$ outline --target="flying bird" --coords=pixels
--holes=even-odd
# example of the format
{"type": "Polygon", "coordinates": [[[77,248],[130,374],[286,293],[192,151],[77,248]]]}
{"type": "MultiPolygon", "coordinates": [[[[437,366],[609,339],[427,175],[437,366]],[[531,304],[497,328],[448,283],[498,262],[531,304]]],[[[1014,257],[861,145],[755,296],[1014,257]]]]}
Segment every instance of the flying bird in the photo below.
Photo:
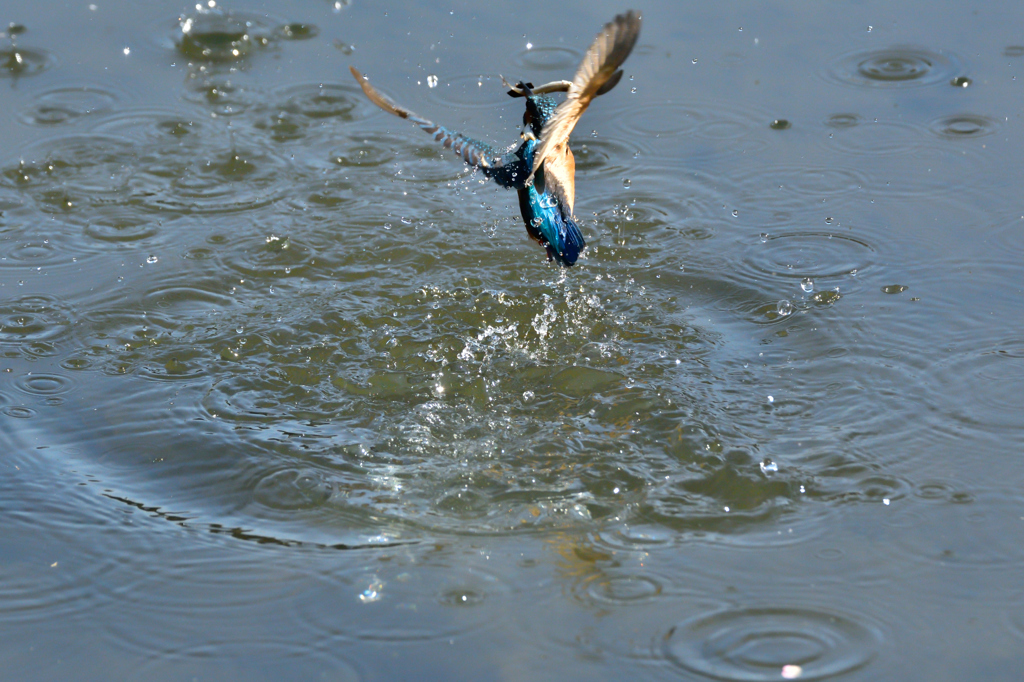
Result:
{"type": "Polygon", "coordinates": [[[593,99],[610,91],[622,77],[621,66],[632,50],[639,36],[642,19],[637,12],[630,10],[607,23],[593,41],[571,81],[561,80],[534,87],[532,83],[520,81],[512,86],[502,78],[510,96],[525,98],[521,143],[505,152],[432,122],[399,105],[371,85],[363,74],[351,66],[350,70],[369,99],[385,111],[410,121],[461,156],[464,161],[504,187],[517,190],[521,213],[529,236],[545,247],[549,258],[564,266],[572,266],[586,245],[573,213],[575,194],[575,160],[568,143],[572,130],[593,99]],[[566,97],[560,104],[547,95],[563,91],[566,97]]]}

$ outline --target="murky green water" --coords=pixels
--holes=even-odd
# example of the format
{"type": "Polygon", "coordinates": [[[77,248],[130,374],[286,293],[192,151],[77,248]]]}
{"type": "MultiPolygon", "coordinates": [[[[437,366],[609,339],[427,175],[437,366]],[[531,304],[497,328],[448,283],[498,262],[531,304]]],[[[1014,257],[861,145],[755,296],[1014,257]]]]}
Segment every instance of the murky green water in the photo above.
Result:
{"type": "Polygon", "coordinates": [[[0,46],[0,515],[0,669],[5,679],[484,680],[702,679],[1017,679],[1024,662],[1024,208],[1021,191],[1024,6],[1002,1],[974,8],[955,3],[646,3],[642,39],[617,90],[595,102],[576,130],[577,210],[589,248],[575,269],[558,269],[524,233],[515,194],[485,183],[413,126],[376,110],[347,73],[352,64],[414,111],[499,146],[517,141],[523,102],[505,97],[500,78],[568,79],[597,29],[625,5],[229,2],[210,12],[186,4],[101,2],[3,7],[0,46]]]}

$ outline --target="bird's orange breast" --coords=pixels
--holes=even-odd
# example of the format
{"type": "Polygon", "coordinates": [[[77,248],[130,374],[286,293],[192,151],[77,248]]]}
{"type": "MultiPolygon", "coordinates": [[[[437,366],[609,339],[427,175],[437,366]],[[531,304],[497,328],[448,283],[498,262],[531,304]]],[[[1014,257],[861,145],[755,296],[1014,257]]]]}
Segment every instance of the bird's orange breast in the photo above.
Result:
{"type": "Polygon", "coordinates": [[[558,188],[557,192],[561,195],[567,206],[569,215],[573,212],[575,191],[575,163],[574,156],[567,144],[561,144],[544,163],[545,183],[549,189],[558,188]]]}

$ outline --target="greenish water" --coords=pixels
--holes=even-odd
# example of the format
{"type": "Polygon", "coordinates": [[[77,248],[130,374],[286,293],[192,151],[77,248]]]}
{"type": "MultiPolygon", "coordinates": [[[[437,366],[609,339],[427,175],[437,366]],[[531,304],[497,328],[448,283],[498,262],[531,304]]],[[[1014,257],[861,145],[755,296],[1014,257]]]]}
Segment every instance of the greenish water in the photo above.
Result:
{"type": "Polygon", "coordinates": [[[0,515],[0,668],[5,679],[485,680],[702,679],[1017,679],[1024,660],[1024,202],[1021,198],[1023,7],[1006,1],[975,8],[952,3],[646,3],[642,38],[617,89],[595,101],[575,131],[577,214],[589,246],[576,268],[558,269],[525,234],[515,195],[486,182],[412,126],[373,107],[347,72],[352,64],[413,111],[500,147],[518,140],[523,102],[506,97],[500,79],[568,79],[598,28],[626,6],[598,4],[231,3],[208,9],[168,3],[25,4],[0,11],[0,92],[0,515]]]}

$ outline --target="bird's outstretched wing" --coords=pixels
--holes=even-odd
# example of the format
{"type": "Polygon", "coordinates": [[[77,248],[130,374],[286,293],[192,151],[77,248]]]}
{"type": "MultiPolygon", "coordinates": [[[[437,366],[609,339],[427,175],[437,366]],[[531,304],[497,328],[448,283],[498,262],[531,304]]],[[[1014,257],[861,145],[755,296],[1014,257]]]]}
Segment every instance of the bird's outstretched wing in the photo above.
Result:
{"type": "Polygon", "coordinates": [[[559,146],[567,143],[570,134],[580,117],[587,108],[593,98],[611,89],[622,75],[619,68],[631,52],[639,36],[641,25],[641,17],[636,11],[631,10],[623,14],[618,15],[602,29],[586,53],[568,89],[566,98],[558,107],[542,131],[540,143],[534,156],[530,177],[559,146]]]}
{"type": "Polygon", "coordinates": [[[481,169],[488,177],[492,177],[504,186],[522,185],[527,172],[526,168],[511,168],[518,161],[518,166],[524,166],[515,154],[500,152],[491,146],[458,133],[451,131],[440,125],[423,118],[398,104],[372,86],[363,74],[353,67],[349,67],[351,72],[370,101],[385,111],[399,117],[410,121],[429,134],[446,148],[450,148],[468,164],[481,169]]]}

